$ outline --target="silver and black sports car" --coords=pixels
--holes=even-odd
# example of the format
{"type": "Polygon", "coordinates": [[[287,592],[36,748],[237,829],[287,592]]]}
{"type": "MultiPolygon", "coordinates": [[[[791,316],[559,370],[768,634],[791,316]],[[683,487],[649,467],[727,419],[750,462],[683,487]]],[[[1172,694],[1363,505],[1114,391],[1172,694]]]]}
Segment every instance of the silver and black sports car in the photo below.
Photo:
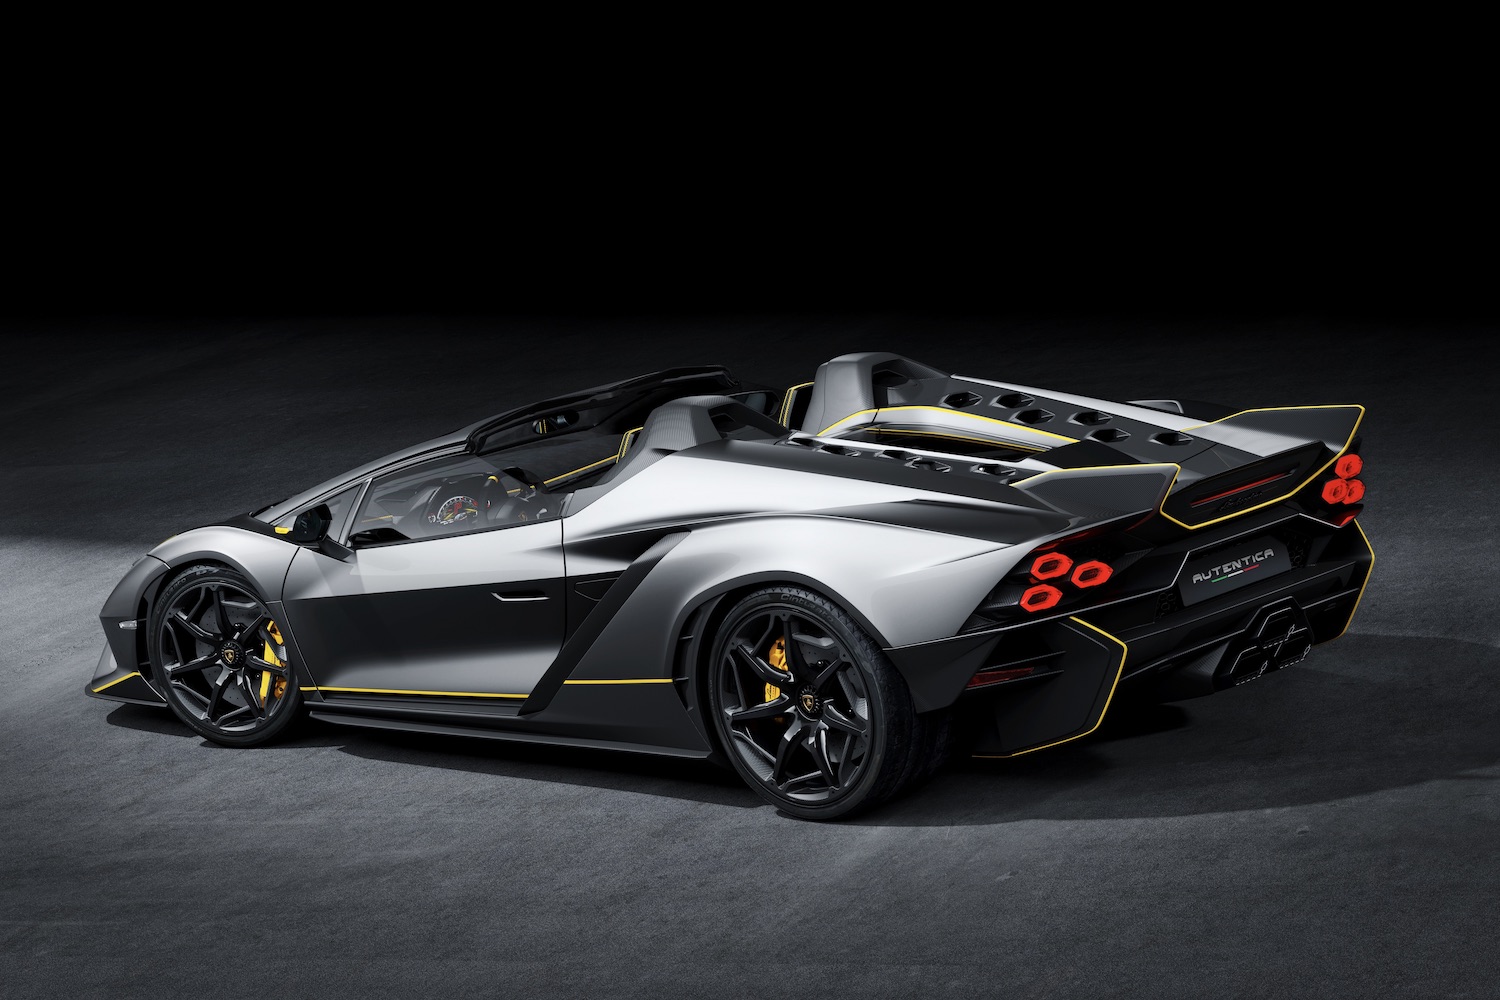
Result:
{"type": "Polygon", "coordinates": [[[762,797],[796,817],[831,818],[877,803],[925,780],[955,744],[981,755],[1014,756],[1080,738],[1098,728],[1119,685],[1130,682],[1169,700],[1208,694],[1282,669],[1347,630],[1374,561],[1356,517],[1363,505],[1357,404],[1238,410],[1170,398],[1118,402],[946,373],[894,354],[866,353],[832,359],[808,383],[785,390],[742,383],[719,367],[671,369],[523,407],[378,460],[248,515],[176,535],[137,561],[100,613],[108,642],[87,692],[100,698],[168,706],[188,726],[221,745],[248,747],[271,741],[303,712],[330,722],[726,760],[762,797]]]}

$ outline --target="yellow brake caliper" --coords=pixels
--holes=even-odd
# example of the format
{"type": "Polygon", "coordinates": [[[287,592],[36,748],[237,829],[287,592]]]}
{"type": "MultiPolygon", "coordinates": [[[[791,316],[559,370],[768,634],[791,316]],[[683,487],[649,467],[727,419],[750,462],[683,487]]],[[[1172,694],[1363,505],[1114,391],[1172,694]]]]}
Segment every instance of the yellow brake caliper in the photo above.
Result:
{"type": "MultiPolygon", "coordinates": [[[[786,668],[785,637],[778,637],[773,643],[769,652],[767,660],[770,665],[778,670],[785,672],[786,668]]],[[[769,702],[780,696],[780,690],[777,686],[767,683],[765,687],[765,701],[769,702]]]]}
{"type": "MultiPolygon", "coordinates": [[[[274,697],[279,698],[284,695],[288,681],[284,678],[274,677],[270,672],[262,671],[260,681],[260,696],[263,704],[267,699],[268,695],[271,691],[274,678],[274,697]]],[[[277,667],[285,664],[277,657],[271,643],[266,641],[264,648],[263,659],[277,667]]],[[[273,620],[266,625],[266,631],[279,647],[284,645],[284,640],[273,620]]]]}

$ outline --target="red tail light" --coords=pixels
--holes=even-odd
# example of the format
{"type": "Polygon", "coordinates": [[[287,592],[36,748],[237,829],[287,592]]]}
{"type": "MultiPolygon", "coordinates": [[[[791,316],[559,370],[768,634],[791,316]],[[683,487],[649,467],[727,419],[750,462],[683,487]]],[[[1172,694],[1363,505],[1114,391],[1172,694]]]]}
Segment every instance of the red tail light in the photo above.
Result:
{"type": "Polygon", "coordinates": [[[1081,564],[1074,572],[1072,576],[1072,581],[1077,587],[1086,588],[1100,585],[1108,581],[1112,574],[1112,568],[1104,562],[1095,560],[1081,564]]]}
{"type": "Polygon", "coordinates": [[[1073,559],[1061,553],[1052,553],[1040,556],[1031,565],[1031,575],[1038,580],[1044,580],[1051,579],[1065,575],[1073,566],[1073,559]]]}
{"type": "Polygon", "coordinates": [[[1020,607],[1029,612],[1034,612],[1051,608],[1058,604],[1062,597],[1062,591],[1054,586],[1042,584],[1031,587],[1024,592],[1020,600],[1020,607]]]}
{"type": "Polygon", "coordinates": [[[1348,482],[1343,479],[1334,479],[1324,485],[1321,495],[1323,500],[1329,504],[1337,504],[1347,502],[1350,488],[1348,482]]]}
{"type": "Polygon", "coordinates": [[[1355,479],[1345,481],[1347,489],[1345,498],[1343,502],[1350,504],[1358,503],[1363,497],[1365,493],[1365,487],[1361,480],[1355,479]]]}
{"type": "Polygon", "coordinates": [[[1342,479],[1350,479],[1360,474],[1363,467],[1362,458],[1357,454],[1350,453],[1339,458],[1334,467],[1335,474],[1342,479]]]}

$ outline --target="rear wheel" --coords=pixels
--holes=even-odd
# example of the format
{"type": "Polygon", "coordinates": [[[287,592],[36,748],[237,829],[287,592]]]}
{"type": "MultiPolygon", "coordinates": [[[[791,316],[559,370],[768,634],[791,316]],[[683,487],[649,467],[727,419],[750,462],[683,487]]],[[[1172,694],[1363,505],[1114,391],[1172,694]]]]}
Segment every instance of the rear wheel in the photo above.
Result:
{"type": "Polygon", "coordinates": [[[189,568],[165,587],[150,617],[149,651],[156,680],[173,712],[190,727],[212,741],[226,746],[245,747],[268,743],[286,728],[295,716],[301,697],[279,626],[246,577],[224,567],[205,565],[189,568]]]}
{"type": "Polygon", "coordinates": [[[762,797],[791,815],[809,819],[828,819],[848,815],[891,797],[924,772],[925,725],[913,709],[907,686],[878,646],[847,613],[819,595],[801,588],[771,587],[748,595],[727,614],[711,650],[709,694],[717,735],[735,769],[762,797]]]}

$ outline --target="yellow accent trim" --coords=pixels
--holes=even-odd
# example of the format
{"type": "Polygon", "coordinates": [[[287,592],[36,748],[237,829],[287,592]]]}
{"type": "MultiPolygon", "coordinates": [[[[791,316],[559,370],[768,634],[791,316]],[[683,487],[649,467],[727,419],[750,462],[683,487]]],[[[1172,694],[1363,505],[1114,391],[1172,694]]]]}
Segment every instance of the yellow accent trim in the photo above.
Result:
{"type": "Polygon", "coordinates": [[[625,432],[622,436],[620,446],[616,456],[617,461],[622,460],[630,443],[633,439],[643,428],[643,426],[634,428],[625,432]]]}
{"type": "Polygon", "coordinates": [[[400,689],[380,689],[357,687],[330,686],[310,687],[301,688],[305,691],[313,691],[423,696],[444,697],[465,697],[525,700],[530,695],[524,694],[492,693],[414,690],[400,689]]]}
{"type": "Polygon", "coordinates": [[[138,671],[129,673],[108,683],[96,688],[91,688],[92,693],[98,693],[132,678],[141,676],[138,671]]]}
{"type": "Polygon", "coordinates": [[[1036,429],[1025,425],[1017,424],[977,414],[967,413],[942,407],[922,405],[909,406],[886,407],[862,410],[839,420],[820,431],[817,436],[823,436],[843,424],[867,414],[880,414],[919,410],[939,412],[947,417],[956,417],[996,424],[1011,429],[1052,438],[1075,444],[1079,439],[1036,429]]]}
{"type": "Polygon", "coordinates": [[[277,526],[273,530],[278,534],[289,534],[293,530],[289,527],[277,526]]]}
{"type": "Polygon", "coordinates": [[[618,456],[611,456],[584,466],[545,480],[543,485],[548,485],[598,467],[602,465],[612,463],[618,461],[618,456]]]}
{"type": "Polygon", "coordinates": [[[260,697],[263,704],[268,697],[272,675],[268,672],[262,670],[260,681],[260,697]]]}
{"type": "Polygon", "coordinates": [[[1114,694],[1122,675],[1128,652],[1127,644],[1111,634],[1075,616],[1070,616],[1070,620],[1091,630],[1118,644],[1121,648],[1120,662],[1105,705],[1093,727],[1085,732],[1046,744],[1009,754],[977,754],[972,756],[982,759],[1000,759],[1011,758],[1042,750],[1079,739],[1089,735],[1099,728],[1107,714],[1114,694]]]}
{"type": "Polygon", "coordinates": [[[796,393],[800,390],[813,386],[814,382],[810,381],[801,384],[789,387],[784,395],[784,399],[779,413],[778,422],[784,426],[788,426],[788,421],[796,393]]]}
{"type": "Polygon", "coordinates": [[[564,685],[629,685],[652,684],[673,684],[673,678],[633,678],[631,679],[605,679],[601,680],[587,679],[572,679],[564,681],[564,685]]]}
{"type": "Polygon", "coordinates": [[[1354,523],[1360,534],[1371,556],[1371,561],[1367,569],[1367,573],[1356,598],[1356,602],[1353,608],[1343,630],[1334,638],[1340,638],[1347,632],[1351,625],[1360,602],[1371,578],[1375,561],[1375,556],[1372,545],[1362,527],[1356,519],[1354,523]]]}

